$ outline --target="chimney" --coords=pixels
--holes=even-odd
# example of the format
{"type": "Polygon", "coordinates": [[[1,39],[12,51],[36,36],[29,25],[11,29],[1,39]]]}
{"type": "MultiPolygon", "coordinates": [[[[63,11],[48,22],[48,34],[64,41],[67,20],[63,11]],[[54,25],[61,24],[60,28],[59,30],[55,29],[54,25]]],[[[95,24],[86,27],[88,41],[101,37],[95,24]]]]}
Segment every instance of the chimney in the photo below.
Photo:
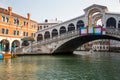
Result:
{"type": "Polygon", "coordinates": [[[12,7],[8,7],[8,11],[9,15],[12,15],[12,7]]]}
{"type": "Polygon", "coordinates": [[[27,13],[27,17],[29,21],[30,19],[30,13],[27,13]]]}

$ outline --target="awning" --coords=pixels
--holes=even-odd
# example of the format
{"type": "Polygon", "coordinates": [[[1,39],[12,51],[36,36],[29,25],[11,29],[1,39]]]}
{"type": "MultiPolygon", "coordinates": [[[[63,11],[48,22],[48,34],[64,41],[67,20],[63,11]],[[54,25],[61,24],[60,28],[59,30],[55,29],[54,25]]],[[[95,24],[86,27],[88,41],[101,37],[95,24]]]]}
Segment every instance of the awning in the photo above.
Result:
{"type": "Polygon", "coordinates": [[[25,37],[20,40],[24,41],[34,41],[36,40],[32,37],[25,37]]]}

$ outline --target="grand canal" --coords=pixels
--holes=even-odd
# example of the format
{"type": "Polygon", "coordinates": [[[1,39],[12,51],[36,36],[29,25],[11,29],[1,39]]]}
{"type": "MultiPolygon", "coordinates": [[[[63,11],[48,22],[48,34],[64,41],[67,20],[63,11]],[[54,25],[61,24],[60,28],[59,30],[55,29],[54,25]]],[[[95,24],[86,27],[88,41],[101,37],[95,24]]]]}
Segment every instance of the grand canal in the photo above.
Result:
{"type": "Polygon", "coordinates": [[[0,80],[120,80],[120,54],[118,53],[99,53],[98,52],[97,56],[91,57],[87,56],[71,55],[45,55],[27,56],[20,56],[13,59],[10,59],[0,60],[0,80]],[[98,58],[98,53],[99,55],[99,57],[98,58]]]}

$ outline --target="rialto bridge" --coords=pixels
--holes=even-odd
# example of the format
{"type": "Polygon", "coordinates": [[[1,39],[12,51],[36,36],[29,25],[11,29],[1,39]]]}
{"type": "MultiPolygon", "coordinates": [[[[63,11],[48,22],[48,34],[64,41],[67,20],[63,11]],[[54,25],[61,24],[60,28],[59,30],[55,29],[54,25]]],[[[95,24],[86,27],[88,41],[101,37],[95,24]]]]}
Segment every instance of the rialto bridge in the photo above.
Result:
{"type": "Polygon", "coordinates": [[[67,21],[61,23],[45,29],[41,30],[38,31],[36,36],[37,38],[37,42],[35,42],[29,46],[24,48],[23,47],[22,53],[27,53],[31,52],[38,53],[49,53],[72,52],[78,47],[82,45],[87,42],[100,39],[111,39],[120,41],[120,32],[119,34],[120,28],[120,14],[116,13],[113,13],[109,12],[107,7],[105,6],[94,4],[84,9],[85,14],[84,14],[80,16],[67,21]]]}

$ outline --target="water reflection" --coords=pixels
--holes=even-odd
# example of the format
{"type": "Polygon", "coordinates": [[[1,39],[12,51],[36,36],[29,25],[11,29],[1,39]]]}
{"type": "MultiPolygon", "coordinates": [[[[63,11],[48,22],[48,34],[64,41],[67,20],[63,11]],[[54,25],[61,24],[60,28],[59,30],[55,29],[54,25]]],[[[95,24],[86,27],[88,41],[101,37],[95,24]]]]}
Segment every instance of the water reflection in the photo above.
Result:
{"type": "Polygon", "coordinates": [[[7,59],[3,60],[4,62],[0,67],[2,70],[0,70],[1,74],[0,72],[0,79],[3,80],[35,80],[33,79],[38,80],[35,78],[37,78],[35,74],[34,74],[37,70],[37,68],[36,63],[32,63],[30,62],[29,64],[30,58],[28,62],[27,61],[24,63],[22,62],[23,60],[19,58],[17,59],[7,59]]]}
{"type": "MultiPolygon", "coordinates": [[[[115,53],[109,55],[100,53],[101,56],[100,56],[96,58],[95,59],[95,54],[93,59],[93,57],[83,57],[76,55],[67,56],[62,55],[56,56],[27,56],[19,57],[12,59],[6,59],[1,61],[0,64],[0,80],[119,80],[120,78],[120,55],[118,54],[116,59],[115,53]]],[[[96,55],[98,56],[98,54],[96,55]]]]}

